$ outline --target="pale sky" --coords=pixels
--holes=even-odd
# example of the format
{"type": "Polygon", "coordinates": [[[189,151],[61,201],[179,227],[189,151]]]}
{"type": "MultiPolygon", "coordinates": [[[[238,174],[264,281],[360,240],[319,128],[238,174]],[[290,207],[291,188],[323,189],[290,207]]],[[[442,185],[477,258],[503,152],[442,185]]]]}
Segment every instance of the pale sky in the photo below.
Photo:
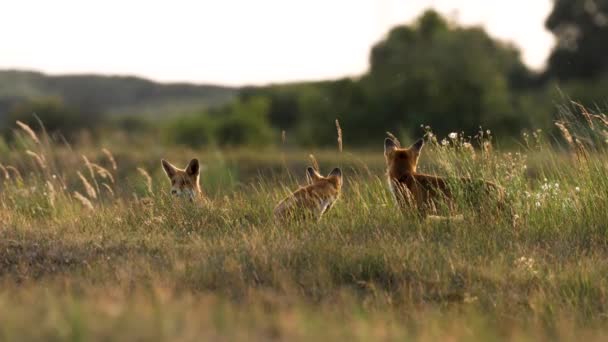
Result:
{"type": "Polygon", "coordinates": [[[552,0],[231,0],[176,0],[172,1],[138,0],[0,0],[0,69],[13,68],[38,70],[49,73],[95,73],[137,75],[160,81],[181,81],[233,85],[260,84],[300,80],[315,80],[360,75],[367,69],[370,48],[395,25],[410,22],[428,7],[433,7],[464,25],[482,25],[494,36],[514,43],[521,48],[525,62],[533,68],[541,68],[554,42],[551,35],[544,29],[544,22],[551,8],[552,0]]]}

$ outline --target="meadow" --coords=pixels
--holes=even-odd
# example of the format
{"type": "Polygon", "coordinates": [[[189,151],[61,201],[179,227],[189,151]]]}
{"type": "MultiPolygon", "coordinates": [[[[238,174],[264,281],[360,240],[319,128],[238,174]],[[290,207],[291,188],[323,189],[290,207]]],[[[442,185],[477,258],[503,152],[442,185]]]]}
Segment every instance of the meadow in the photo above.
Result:
{"type": "Polygon", "coordinates": [[[582,121],[561,123],[562,136],[552,137],[537,131],[524,135],[515,147],[501,149],[485,131],[471,140],[458,133],[442,140],[427,132],[427,146],[422,155],[420,170],[433,174],[478,177],[494,181],[507,189],[509,213],[482,214],[467,202],[458,203],[464,220],[429,221],[397,209],[386,186],[381,140],[367,151],[350,151],[347,143],[341,149],[305,150],[278,146],[270,149],[190,150],[185,148],[128,145],[120,142],[70,146],[24,125],[15,127],[16,139],[0,150],[0,339],[21,341],[140,340],[196,341],[203,340],[429,340],[605,340],[608,336],[608,161],[606,147],[607,118],[584,113],[582,121]],[[271,214],[275,204],[305,180],[305,167],[315,162],[325,174],[338,165],[343,170],[345,182],[341,198],[320,222],[276,223],[271,214]],[[209,205],[177,200],[168,195],[169,184],[160,167],[160,157],[183,167],[194,156],[202,162],[201,186],[210,198],[209,205]]]}

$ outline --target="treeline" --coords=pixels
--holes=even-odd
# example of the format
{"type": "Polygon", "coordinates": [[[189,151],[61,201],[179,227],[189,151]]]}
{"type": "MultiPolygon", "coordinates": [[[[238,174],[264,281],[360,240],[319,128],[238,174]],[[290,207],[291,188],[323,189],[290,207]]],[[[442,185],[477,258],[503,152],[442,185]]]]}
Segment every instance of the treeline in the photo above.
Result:
{"type": "Polygon", "coordinates": [[[101,128],[111,126],[131,128],[148,120],[164,120],[169,115],[178,115],[225,104],[233,101],[238,90],[234,88],[209,85],[177,84],[163,84],[136,77],[87,75],[51,76],[36,72],[7,70],[0,72],[0,132],[7,136],[17,119],[31,123],[35,122],[34,113],[42,120],[50,131],[60,131],[68,137],[73,137],[81,130],[86,129],[94,132],[101,128]]]}
{"type": "Polygon", "coordinates": [[[345,132],[356,143],[365,144],[381,139],[387,129],[407,136],[421,134],[420,125],[429,126],[439,134],[454,131],[477,132],[480,126],[492,128],[503,135],[517,134],[523,127],[537,126],[547,121],[548,110],[538,110],[540,105],[526,101],[526,96],[536,83],[535,76],[523,65],[516,48],[491,39],[481,28],[462,28],[449,23],[435,12],[427,12],[413,25],[396,27],[371,50],[369,71],[361,77],[311,84],[244,89],[239,97],[243,100],[258,96],[268,97],[270,104],[269,118],[280,128],[292,133],[303,143],[332,143],[335,139],[334,120],[339,119],[345,132]]]}
{"type": "MultiPolygon", "coordinates": [[[[47,81],[43,90],[32,81],[0,82],[0,120],[7,128],[17,120],[33,122],[32,113],[36,113],[52,132],[56,129],[73,138],[80,129],[125,131],[131,134],[161,136],[166,142],[195,146],[210,144],[229,145],[265,145],[285,141],[298,145],[326,145],[336,143],[335,120],[339,119],[348,145],[365,145],[379,141],[387,130],[411,138],[421,135],[427,125],[440,136],[455,131],[473,135],[482,128],[489,129],[499,137],[513,137],[528,129],[553,129],[559,105],[568,105],[572,99],[597,112],[605,108],[608,91],[608,45],[600,43],[608,40],[608,0],[555,0],[554,10],[545,24],[557,37],[557,44],[548,61],[546,70],[533,72],[525,66],[516,47],[492,38],[482,28],[461,26],[444,18],[435,11],[427,11],[411,24],[395,27],[370,51],[370,69],[361,76],[337,80],[234,89],[210,86],[162,85],[135,78],[98,78],[84,76],[47,81]],[[34,99],[7,106],[1,99],[7,83],[21,91],[28,90],[34,99]],[[148,115],[124,115],[136,113],[148,115]]],[[[0,81],[6,81],[6,74],[0,73],[0,81]]]]}
{"type": "MultiPolygon", "coordinates": [[[[547,27],[555,33],[558,43],[551,55],[546,70],[532,71],[525,66],[516,47],[492,38],[480,27],[462,27],[444,18],[435,11],[427,11],[412,24],[395,27],[370,52],[370,69],[359,77],[329,81],[244,88],[240,91],[236,106],[247,106],[252,103],[264,103],[265,112],[258,107],[253,116],[260,120],[257,126],[269,125],[260,136],[267,138],[273,135],[278,142],[279,132],[284,131],[289,139],[299,145],[323,145],[334,144],[336,139],[335,119],[340,121],[347,142],[352,145],[367,145],[381,140],[387,130],[412,138],[420,136],[428,126],[437,134],[444,135],[455,131],[474,136],[480,129],[491,130],[495,136],[504,138],[519,137],[523,130],[541,129],[552,132],[556,129],[554,123],[559,117],[559,106],[569,106],[574,101],[598,112],[605,108],[608,91],[608,59],[596,56],[606,56],[606,45],[595,45],[600,37],[608,41],[608,32],[602,18],[608,18],[608,0],[595,1],[593,9],[584,1],[555,1],[555,10],[547,20],[547,27]],[[566,31],[578,32],[577,36],[567,35],[566,31]],[[569,62],[563,61],[571,61],[578,66],[574,70],[569,62]]],[[[213,112],[198,115],[199,120],[214,118],[213,112]]]]}

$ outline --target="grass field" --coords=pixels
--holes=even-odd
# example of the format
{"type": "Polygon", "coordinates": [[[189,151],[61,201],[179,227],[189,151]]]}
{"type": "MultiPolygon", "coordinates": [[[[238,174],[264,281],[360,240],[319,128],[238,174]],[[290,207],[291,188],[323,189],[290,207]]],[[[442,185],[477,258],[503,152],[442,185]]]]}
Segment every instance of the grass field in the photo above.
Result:
{"type": "MultiPolygon", "coordinates": [[[[271,208],[292,189],[304,183],[304,167],[311,162],[306,151],[277,149],[265,151],[191,151],[175,148],[109,146],[105,152],[94,146],[67,147],[21,127],[19,139],[0,155],[0,330],[0,340],[168,340],[172,341],[227,340],[504,340],[606,340],[608,330],[608,155],[597,145],[593,150],[575,142],[563,148],[552,147],[536,133],[523,140],[518,151],[474,150],[458,138],[431,145],[423,152],[421,170],[437,174],[483,177],[506,187],[512,213],[485,215],[466,203],[458,203],[465,220],[430,222],[397,210],[386,187],[381,140],[377,152],[315,151],[315,157],[324,173],[339,165],[344,171],[345,182],[342,198],[320,222],[275,223],[271,208]],[[159,165],[161,156],[183,167],[192,156],[203,162],[202,185],[211,199],[210,206],[177,201],[166,195],[169,185],[159,165]]],[[[593,128],[601,133],[601,120],[593,128]]]]}

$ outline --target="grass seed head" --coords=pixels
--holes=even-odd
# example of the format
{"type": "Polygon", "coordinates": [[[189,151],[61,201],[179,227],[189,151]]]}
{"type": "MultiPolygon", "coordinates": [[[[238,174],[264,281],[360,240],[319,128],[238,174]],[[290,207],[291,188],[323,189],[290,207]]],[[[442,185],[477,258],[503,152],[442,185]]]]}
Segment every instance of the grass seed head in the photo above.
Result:
{"type": "Polygon", "coordinates": [[[40,145],[40,141],[37,135],[32,128],[28,125],[18,120],[17,119],[16,123],[36,144],[40,145]]]}

